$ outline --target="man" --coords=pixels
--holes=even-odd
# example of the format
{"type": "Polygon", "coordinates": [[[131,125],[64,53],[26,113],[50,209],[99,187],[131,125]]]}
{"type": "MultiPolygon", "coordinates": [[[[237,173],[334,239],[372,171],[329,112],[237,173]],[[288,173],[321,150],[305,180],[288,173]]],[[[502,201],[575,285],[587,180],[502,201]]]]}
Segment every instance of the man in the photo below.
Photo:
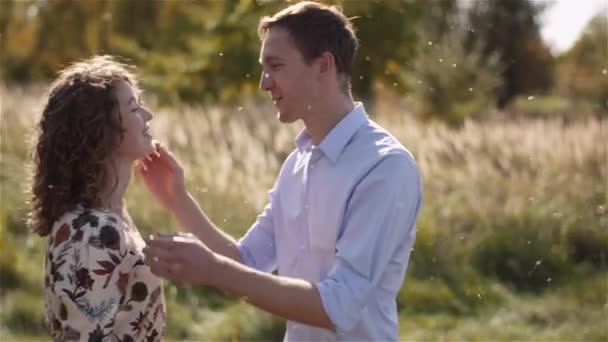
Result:
{"type": "Polygon", "coordinates": [[[421,203],[421,185],[416,165],[410,153],[393,137],[368,117],[362,104],[353,102],[350,90],[350,71],[358,44],[351,24],[343,14],[334,8],[310,2],[302,2],[289,7],[271,17],[262,18],[259,28],[262,43],[260,62],[263,68],[260,87],[269,93],[277,107],[279,120],[285,124],[303,120],[305,127],[296,139],[297,148],[288,156],[270,193],[268,204],[244,237],[236,241],[211,223],[184,188],[182,170],[169,152],[159,146],[159,154],[143,165],[142,174],[151,191],[172,213],[189,234],[152,236],[147,242],[146,262],[156,274],[180,282],[216,287],[244,299],[253,305],[288,320],[285,340],[398,340],[398,324],[395,297],[402,284],[415,237],[415,223],[421,203]],[[269,273],[278,269],[278,276],[269,273]]]}

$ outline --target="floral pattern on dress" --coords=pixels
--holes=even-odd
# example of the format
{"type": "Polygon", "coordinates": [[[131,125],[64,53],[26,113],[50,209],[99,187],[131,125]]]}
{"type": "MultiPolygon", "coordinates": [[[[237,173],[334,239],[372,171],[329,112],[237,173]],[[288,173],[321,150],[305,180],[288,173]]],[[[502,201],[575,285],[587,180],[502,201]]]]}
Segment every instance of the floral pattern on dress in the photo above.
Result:
{"type": "Polygon", "coordinates": [[[151,273],[148,266],[144,264],[142,250],[145,244],[138,231],[116,215],[106,212],[79,208],[63,215],[54,225],[48,239],[44,283],[46,320],[55,341],[161,341],[166,319],[161,279],[151,273]]]}

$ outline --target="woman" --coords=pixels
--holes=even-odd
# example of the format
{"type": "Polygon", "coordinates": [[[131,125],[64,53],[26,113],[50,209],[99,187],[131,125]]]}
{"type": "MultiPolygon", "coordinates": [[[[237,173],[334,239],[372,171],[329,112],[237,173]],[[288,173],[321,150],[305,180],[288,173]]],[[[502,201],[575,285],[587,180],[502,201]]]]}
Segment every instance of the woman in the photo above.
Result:
{"type": "Polygon", "coordinates": [[[48,236],[47,252],[44,277],[46,318],[54,340],[123,341],[157,341],[161,338],[165,322],[165,309],[160,279],[143,262],[143,241],[124,204],[123,196],[129,183],[134,162],[156,152],[147,124],[153,116],[142,104],[134,75],[129,72],[127,67],[108,56],[97,56],[64,69],[52,85],[39,126],[38,139],[34,154],[34,174],[32,192],[32,208],[29,219],[30,227],[41,236],[48,236]]]}

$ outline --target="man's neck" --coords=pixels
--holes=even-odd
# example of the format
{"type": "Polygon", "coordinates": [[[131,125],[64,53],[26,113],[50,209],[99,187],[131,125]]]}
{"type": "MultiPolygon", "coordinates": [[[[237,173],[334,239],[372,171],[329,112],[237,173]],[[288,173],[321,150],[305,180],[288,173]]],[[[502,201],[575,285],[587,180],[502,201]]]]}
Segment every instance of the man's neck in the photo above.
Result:
{"type": "Polygon", "coordinates": [[[303,120],[307,131],[310,135],[314,145],[319,145],[331,130],[349,113],[354,109],[354,103],[351,96],[348,96],[343,94],[340,96],[330,96],[326,97],[327,101],[325,103],[321,102],[317,107],[311,107],[311,115],[303,120]]]}

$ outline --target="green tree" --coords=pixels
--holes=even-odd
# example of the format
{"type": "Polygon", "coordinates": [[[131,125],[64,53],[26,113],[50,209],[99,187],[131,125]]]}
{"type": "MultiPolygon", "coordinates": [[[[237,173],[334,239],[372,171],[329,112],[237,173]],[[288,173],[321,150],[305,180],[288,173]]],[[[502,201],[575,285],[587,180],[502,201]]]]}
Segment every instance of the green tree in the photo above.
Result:
{"type": "Polygon", "coordinates": [[[476,0],[471,6],[469,13],[470,30],[467,47],[471,48],[477,44],[481,43],[483,47],[483,52],[486,57],[498,53],[505,67],[502,75],[503,79],[503,85],[498,94],[498,105],[502,107],[517,95],[533,93],[543,93],[550,89],[553,81],[553,58],[548,48],[543,42],[540,35],[538,19],[544,8],[544,4],[536,4],[528,0],[476,0]]]}
{"type": "Polygon", "coordinates": [[[560,57],[558,67],[558,77],[557,90],[561,95],[588,102],[596,112],[608,113],[608,16],[604,14],[597,14],[590,22],[584,32],[572,48],[560,57]]]}
{"type": "Polygon", "coordinates": [[[58,0],[49,2],[33,1],[3,1],[0,5],[1,12],[3,17],[1,27],[3,32],[0,59],[4,79],[9,81],[26,82],[47,79],[53,76],[58,69],[68,63],[90,55],[103,52],[103,42],[107,34],[102,28],[104,19],[98,13],[105,13],[110,2],[98,1],[86,2],[82,1],[58,0]],[[8,15],[9,19],[5,20],[3,15],[8,15]]]}
{"type": "MultiPolygon", "coordinates": [[[[143,78],[144,87],[157,95],[161,103],[188,102],[234,102],[248,94],[261,94],[257,89],[260,68],[257,62],[260,44],[256,29],[261,16],[271,14],[285,6],[285,2],[277,0],[175,1],[141,1],[123,0],[101,1],[78,1],[68,0],[46,1],[26,0],[1,2],[0,28],[5,32],[1,45],[0,68],[6,81],[25,82],[51,79],[56,71],[71,62],[101,53],[108,53],[123,56],[138,67],[143,78]]],[[[457,0],[440,0],[434,1],[380,0],[358,1],[324,0],[327,4],[336,4],[342,7],[346,15],[353,18],[361,44],[355,64],[353,78],[353,90],[355,97],[363,99],[373,106],[375,84],[381,83],[396,85],[392,89],[401,92],[408,90],[407,85],[400,80],[403,70],[411,69],[422,35],[427,39],[431,31],[434,40],[450,29],[449,19],[457,10],[457,0]]]]}
{"type": "Polygon", "coordinates": [[[405,91],[407,87],[400,79],[400,73],[413,61],[420,38],[421,27],[441,27],[444,31],[448,25],[447,21],[450,14],[457,9],[456,0],[420,1],[390,0],[372,0],[368,1],[341,1],[346,16],[352,17],[360,43],[360,47],[354,67],[353,80],[353,91],[356,96],[367,101],[369,106],[373,106],[374,98],[374,83],[379,82],[392,85],[397,84],[393,88],[399,92],[405,91]]]}
{"type": "Polygon", "coordinates": [[[462,24],[457,22],[458,15],[454,15],[448,30],[441,32],[431,29],[421,34],[421,39],[417,48],[417,53],[410,69],[401,74],[403,83],[407,85],[409,97],[412,101],[417,113],[424,119],[439,119],[455,126],[461,125],[467,118],[478,118],[494,106],[496,99],[495,94],[502,84],[501,72],[503,67],[497,55],[484,56],[481,44],[468,49],[464,45],[466,31],[462,24]]]}

